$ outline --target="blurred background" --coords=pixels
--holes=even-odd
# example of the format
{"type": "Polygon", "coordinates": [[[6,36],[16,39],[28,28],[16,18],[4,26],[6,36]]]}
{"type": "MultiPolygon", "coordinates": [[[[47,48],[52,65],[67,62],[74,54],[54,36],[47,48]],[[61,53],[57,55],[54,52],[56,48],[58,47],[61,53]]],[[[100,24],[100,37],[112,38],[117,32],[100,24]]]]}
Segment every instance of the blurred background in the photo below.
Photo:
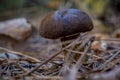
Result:
{"type": "MultiPolygon", "coordinates": [[[[120,38],[120,0],[0,0],[0,41],[0,47],[3,47],[18,51],[23,52],[26,54],[32,55],[33,56],[37,58],[39,58],[41,57],[36,55],[40,54],[45,53],[51,53],[55,51],[56,51],[56,47],[57,49],[61,48],[59,46],[61,45],[52,45],[60,42],[58,41],[60,40],[48,40],[43,38],[39,36],[39,32],[38,32],[41,20],[45,14],[46,15],[49,11],[50,12],[61,9],[70,8],[76,8],[81,10],[87,13],[92,18],[94,25],[94,31],[93,29],[92,33],[100,33],[109,35],[111,37],[115,37],[120,38]],[[21,19],[24,23],[24,20],[31,25],[31,28],[28,29],[27,32],[21,30],[22,37],[21,34],[19,39],[19,34],[17,35],[17,29],[14,30],[12,32],[11,28],[19,23],[15,22],[13,26],[7,25],[10,27],[8,27],[3,30],[3,26],[7,24],[4,22],[10,23],[8,22],[14,19],[21,19]],[[12,34],[13,32],[14,31],[16,31],[16,33],[12,34]],[[48,47],[49,46],[51,47],[48,47]]],[[[26,29],[28,28],[25,28],[22,30],[26,29]]],[[[15,20],[12,22],[17,21],[15,20]]],[[[47,54],[46,55],[47,57],[47,54]]]]}
{"type": "MultiPolygon", "coordinates": [[[[108,33],[110,29],[108,28],[112,27],[114,29],[119,28],[120,24],[119,22],[120,14],[119,15],[120,11],[120,1],[118,0],[96,0],[98,1],[94,0],[15,0],[17,1],[13,0],[1,0],[0,3],[0,21],[2,21],[14,18],[23,17],[27,18],[27,20],[34,19],[32,18],[37,18],[48,12],[49,12],[60,9],[67,8],[77,8],[82,10],[88,13],[93,19],[97,19],[97,22],[96,20],[94,21],[95,25],[100,23],[104,25],[101,26],[105,26],[109,27],[107,28],[108,32],[107,30],[108,33]]],[[[40,22],[39,19],[38,22],[40,22]]]]}

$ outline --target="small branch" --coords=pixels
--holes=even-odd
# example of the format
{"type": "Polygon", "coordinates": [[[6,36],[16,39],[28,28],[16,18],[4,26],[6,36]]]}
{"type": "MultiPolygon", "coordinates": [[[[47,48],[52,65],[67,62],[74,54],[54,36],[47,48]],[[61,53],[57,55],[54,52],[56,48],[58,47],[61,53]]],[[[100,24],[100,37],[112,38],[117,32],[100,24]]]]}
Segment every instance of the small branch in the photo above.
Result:
{"type": "Polygon", "coordinates": [[[31,61],[40,62],[38,59],[25,55],[19,52],[14,51],[1,47],[0,48],[0,49],[5,51],[8,52],[13,53],[18,55],[23,56],[26,58],[27,58],[31,61]]]}
{"type": "MultiPolygon", "coordinates": [[[[103,59],[101,60],[105,61],[103,58],[96,55],[94,55],[90,53],[86,54],[91,57],[93,57],[97,59],[103,59]]],[[[65,49],[65,50],[75,53],[83,55],[83,52],[80,52],[68,49],[65,49]]]]}
{"type": "Polygon", "coordinates": [[[76,44],[76,42],[80,40],[80,37],[77,38],[77,39],[67,46],[61,50],[56,53],[48,59],[39,65],[35,67],[35,68],[28,72],[20,76],[30,75],[28,74],[30,74],[37,70],[38,68],[47,63],[58,55],[61,54],[62,51],[66,49],[75,44],[76,44]]]}
{"type": "Polygon", "coordinates": [[[91,46],[91,42],[92,43],[94,38],[92,37],[91,37],[87,47],[86,46],[85,50],[81,56],[78,60],[75,66],[76,66],[77,69],[81,66],[84,61],[84,59],[87,54],[87,53],[89,50],[91,46]]]}
{"type": "Polygon", "coordinates": [[[94,37],[91,37],[89,38],[88,46],[85,49],[82,55],[81,55],[81,57],[78,59],[77,63],[74,66],[72,66],[71,70],[73,70],[74,69],[75,70],[70,72],[70,75],[64,77],[64,79],[69,79],[72,78],[71,80],[73,80],[76,79],[77,71],[78,71],[78,69],[79,69],[84,61],[84,60],[90,48],[92,43],[94,39],[94,37]],[[72,75],[74,75],[73,77],[72,75]],[[74,73],[73,72],[74,72],[74,73]],[[72,77],[71,76],[72,76],[72,77]]]}
{"type": "Polygon", "coordinates": [[[99,67],[95,69],[95,71],[101,69],[102,69],[107,66],[107,64],[111,62],[114,58],[120,54],[120,51],[117,52],[110,58],[103,64],[99,66],[99,67]]]}

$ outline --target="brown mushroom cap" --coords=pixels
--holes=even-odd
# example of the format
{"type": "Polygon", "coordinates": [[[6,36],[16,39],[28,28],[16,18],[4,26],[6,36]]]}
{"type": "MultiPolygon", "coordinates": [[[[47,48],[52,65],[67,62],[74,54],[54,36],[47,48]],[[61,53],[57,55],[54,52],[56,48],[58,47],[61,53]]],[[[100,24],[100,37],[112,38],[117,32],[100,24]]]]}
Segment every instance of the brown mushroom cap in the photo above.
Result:
{"type": "Polygon", "coordinates": [[[50,39],[54,39],[63,38],[63,37],[73,35],[78,33],[85,32],[89,31],[93,29],[93,25],[92,21],[88,15],[84,12],[77,9],[63,9],[65,10],[61,10],[50,13],[44,17],[42,21],[41,20],[40,31],[40,35],[46,38],[50,39]]]}

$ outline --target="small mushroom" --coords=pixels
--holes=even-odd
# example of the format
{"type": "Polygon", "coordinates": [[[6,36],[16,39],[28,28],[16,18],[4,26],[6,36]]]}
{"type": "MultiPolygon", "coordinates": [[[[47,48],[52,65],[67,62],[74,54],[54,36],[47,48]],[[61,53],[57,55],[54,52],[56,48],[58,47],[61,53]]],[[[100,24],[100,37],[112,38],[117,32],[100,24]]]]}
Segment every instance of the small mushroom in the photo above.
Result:
{"type": "Polygon", "coordinates": [[[91,18],[84,12],[80,10],[76,9],[65,9],[61,10],[58,10],[54,12],[48,13],[49,14],[45,16],[41,22],[40,29],[39,28],[40,34],[41,36],[49,39],[61,39],[61,41],[65,41],[69,39],[73,39],[77,37],[79,37],[77,36],[81,34],[79,33],[82,33],[90,31],[93,29],[93,24],[91,18]]]}

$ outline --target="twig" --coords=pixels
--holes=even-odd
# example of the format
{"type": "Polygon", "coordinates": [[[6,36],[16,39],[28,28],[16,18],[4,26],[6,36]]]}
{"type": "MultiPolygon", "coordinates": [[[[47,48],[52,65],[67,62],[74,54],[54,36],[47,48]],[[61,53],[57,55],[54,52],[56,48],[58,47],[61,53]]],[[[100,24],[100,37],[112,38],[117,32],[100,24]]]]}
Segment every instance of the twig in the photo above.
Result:
{"type": "MultiPolygon", "coordinates": [[[[96,55],[94,55],[90,53],[86,54],[91,57],[98,58],[96,59],[101,59],[105,61],[103,58],[96,55]]],[[[83,52],[80,52],[68,49],[65,49],[65,50],[75,53],[81,54],[82,56],[83,52]]]]}
{"type": "Polygon", "coordinates": [[[107,66],[107,64],[111,62],[116,56],[120,54],[120,51],[117,51],[114,55],[103,64],[101,65],[95,69],[94,68],[95,71],[103,68],[107,66]]]}
{"type": "Polygon", "coordinates": [[[38,59],[25,55],[19,52],[14,51],[1,47],[0,48],[0,49],[8,52],[13,53],[18,55],[23,56],[26,58],[27,58],[32,61],[39,62],[40,62],[38,59]]]}
{"type": "Polygon", "coordinates": [[[107,71],[106,70],[114,68],[116,65],[116,64],[120,62],[120,58],[118,58],[114,60],[110,63],[108,63],[108,67],[106,67],[101,71],[103,72],[107,71]],[[110,66],[109,67],[109,65],[110,65],[110,66]]]}
{"type": "Polygon", "coordinates": [[[43,65],[47,63],[58,55],[61,54],[62,51],[68,48],[73,45],[78,41],[79,41],[80,37],[77,38],[77,39],[67,46],[61,50],[56,53],[48,59],[39,65],[35,67],[35,68],[28,72],[22,75],[19,76],[23,76],[28,75],[30,74],[36,70],[43,65]]]}
{"type": "Polygon", "coordinates": [[[84,60],[91,46],[91,44],[93,41],[94,40],[94,37],[92,37],[89,39],[88,46],[85,48],[84,53],[81,55],[81,57],[78,59],[77,63],[73,66],[71,70],[73,70],[74,69],[74,74],[72,74],[72,72],[70,73],[70,75],[65,76],[64,79],[70,79],[71,77],[72,76],[72,80],[74,80],[76,77],[78,69],[79,69],[84,61],[84,60]],[[73,77],[72,75],[74,75],[73,77]],[[72,74],[72,75],[71,74],[72,74]]]}
{"type": "Polygon", "coordinates": [[[70,47],[71,46],[76,44],[81,38],[82,37],[86,35],[88,33],[85,33],[83,34],[74,41],[61,50],[56,53],[48,59],[33,69],[27,73],[23,74],[22,76],[28,75],[29,74],[33,72],[43,65],[47,63],[58,55],[61,54],[62,51],[70,47]]]}
{"type": "Polygon", "coordinates": [[[78,60],[76,64],[76,68],[79,68],[82,64],[84,61],[84,59],[87,54],[87,53],[89,50],[91,46],[91,44],[93,41],[93,37],[91,37],[91,38],[87,47],[86,47],[84,52],[78,60]]]}
{"type": "Polygon", "coordinates": [[[17,67],[21,69],[22,71],[27,72],[27,70],[22,67],[17,63],[14,63],[17,67]]]}

